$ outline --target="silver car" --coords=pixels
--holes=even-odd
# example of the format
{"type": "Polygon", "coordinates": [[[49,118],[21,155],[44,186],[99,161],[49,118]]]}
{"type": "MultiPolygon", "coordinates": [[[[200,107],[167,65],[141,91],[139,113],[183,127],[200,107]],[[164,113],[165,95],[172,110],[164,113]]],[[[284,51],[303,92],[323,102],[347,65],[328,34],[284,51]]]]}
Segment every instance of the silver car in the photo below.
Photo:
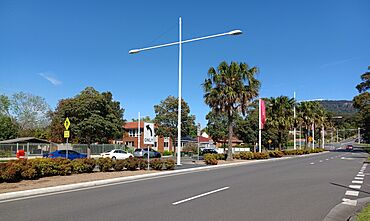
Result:
{"type": "MultiPolygon", "coordinates": [[[[143,158],[147,158],[148,156],[148,148],[137,148],[139,149],[135,149],[134,154],[133,152],[134,157],[143,158]]],[[[160,158],[161,156],[162,155],[158,152],[150,148],[149,149],[149,157],[152,158],[160,158]]]]}

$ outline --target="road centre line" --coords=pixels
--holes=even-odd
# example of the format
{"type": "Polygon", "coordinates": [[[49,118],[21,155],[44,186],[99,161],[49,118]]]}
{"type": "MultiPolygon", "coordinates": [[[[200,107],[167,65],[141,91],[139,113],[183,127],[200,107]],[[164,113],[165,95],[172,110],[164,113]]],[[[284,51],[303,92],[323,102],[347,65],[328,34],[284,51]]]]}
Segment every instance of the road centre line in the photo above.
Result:
{"type": "Polygon", "coordinates": [[[358,196],[359,195],[359,191],[353,191],[347,190],[345,194],[345,195],[352,196],[358,196]]]}
{"type": "Polygon", "coordinates": [[[225,187],[211,191],[198,195],[182,200],[172,203],[172,205],[176,205],[192,200],[202,197],[215,193],[229,189],[229,187],[225,187]]]}

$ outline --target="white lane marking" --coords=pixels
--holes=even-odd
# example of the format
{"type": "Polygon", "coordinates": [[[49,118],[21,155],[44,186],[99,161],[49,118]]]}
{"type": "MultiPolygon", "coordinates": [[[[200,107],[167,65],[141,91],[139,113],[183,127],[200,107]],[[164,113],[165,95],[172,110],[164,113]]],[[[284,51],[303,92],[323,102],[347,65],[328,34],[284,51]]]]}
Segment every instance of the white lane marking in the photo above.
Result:
{"type": "Polygon", "coordinates": [[[359,194],[359,192],[357,191],[353,191],[347,190],[349,191],[346,191],[345,195],[352,196],[358,196],[359,194]]]}
{"type": "Polygon", "coordinates": [[[360,172],[357,173],[359,174],[364,174],[364,173],[360,171],[360,172]]]}
{"type": "Polygon", "coordinates": [[[326,159],[327,162],[329,159],[326,159]]]}
{"type": "Polygon", "coordinates": [[[364,178],[362,177],[354,177],[355,180],[364,180],[364,178]]]}
{"type": "Polygon", "coordinates": [[[360,189],[361,187],[361,185],[349,185],[349,188],[356,189],[360,189]]]}
{"type": "Polygon", "coordinates": [[[320,163],[324,161],[320,160],[319,163],[320,161],[320,163]]]}
{"type": "Polygon", "coordinates": [[[229,187],[225,187],[211,191],[198,195],[182,200],[172,203],[172,205],[176,205],[192,200],[202,197],[218,192],[229,189],[229,187]]]}
{"type": "Polygon", "coordinates": [[[362,174],[358,174],[357,176],[360,177],[364,177],[366,175],[362,174]]]}
{"type": "Polygon", "coordinates": [[[311,162],[310,165],[314,165],[316,163],[311,162]]]}
{"type": "Polygon", "coordinates": [[[352,200],[344,198],[341,200],[343,201],[342,204],[353,206],[356,206],[357,204],[357,200],[352,200]]]}
{"type": "Polygon", "coordinates": [[[353,180],[352,183],[357,184],[363,184],[363,181],[355,180],[353,180]]]}
{"type": "Polygon", "coordinates": [[[334,159],[332,156],[330,159],[334,159]]]}

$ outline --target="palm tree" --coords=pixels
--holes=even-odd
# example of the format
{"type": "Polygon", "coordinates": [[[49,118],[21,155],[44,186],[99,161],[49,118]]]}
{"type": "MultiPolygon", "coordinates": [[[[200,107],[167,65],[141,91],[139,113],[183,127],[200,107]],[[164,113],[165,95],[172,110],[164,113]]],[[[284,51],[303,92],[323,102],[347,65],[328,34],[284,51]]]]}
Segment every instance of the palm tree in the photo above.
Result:
{"type": "Polygon", "coordinates": [[[254,98],[258,97],[260,82],[254,77],[258,72],[257,66],[251,68],[245,63],[231,62],[230,66],[225,61],[220,63],[216,70],[215,68],[211,67],[208,72],[208,77],[203,84],[203,88],[205,92],[204,96],[205,102],[213,111],[226,114],[228,123],[228,153],[227,160],[232,160],[232,148],[233,126],[236,116],[241,113],[245,115],[248,107],[254,98]]]}
{"type": "Polygon", "coordinates": [[[309,129],[310,127],[315,125],[315,121],[316,123],[318,120],[318,111],[320,108],[320,106],[318,102],[315,102],[310,101],[306,102],[301,102],[297,107],[298,113],[298,117],[303,124],[305,129],[305,146],[307,149],[308,145],[308,139],[309,133],[308,135],[309,129]]]}
{"type": "Polygon", "coordinates": [[[278,140],[279,150],[281,150],[283,142],[284,143],[285,143],[287,135],[294,122],[293,111],[294,104],[295,102],[294,98],[289,98],[286,96],[280,96],[276,98],[270,98],[269,103],[270,104],[268,117],[266,123],[267,121],[267,126],[273,128],[277,131],[277,135],[278,140]]]}

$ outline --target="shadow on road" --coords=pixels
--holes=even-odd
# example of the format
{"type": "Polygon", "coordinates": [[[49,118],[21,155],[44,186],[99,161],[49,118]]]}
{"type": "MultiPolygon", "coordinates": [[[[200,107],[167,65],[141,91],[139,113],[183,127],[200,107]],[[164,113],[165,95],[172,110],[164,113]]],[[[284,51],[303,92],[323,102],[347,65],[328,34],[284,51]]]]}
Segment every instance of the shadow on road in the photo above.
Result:
{"type": "Polygon", "coordinates": [[[332,185],[342,187],[346,189],[349,189],[364,193],[370,195],[370,192],[364,191],[359,189],[351,188],[345,185],[335,183],[331,182],[329,183],[332,185]]]}

